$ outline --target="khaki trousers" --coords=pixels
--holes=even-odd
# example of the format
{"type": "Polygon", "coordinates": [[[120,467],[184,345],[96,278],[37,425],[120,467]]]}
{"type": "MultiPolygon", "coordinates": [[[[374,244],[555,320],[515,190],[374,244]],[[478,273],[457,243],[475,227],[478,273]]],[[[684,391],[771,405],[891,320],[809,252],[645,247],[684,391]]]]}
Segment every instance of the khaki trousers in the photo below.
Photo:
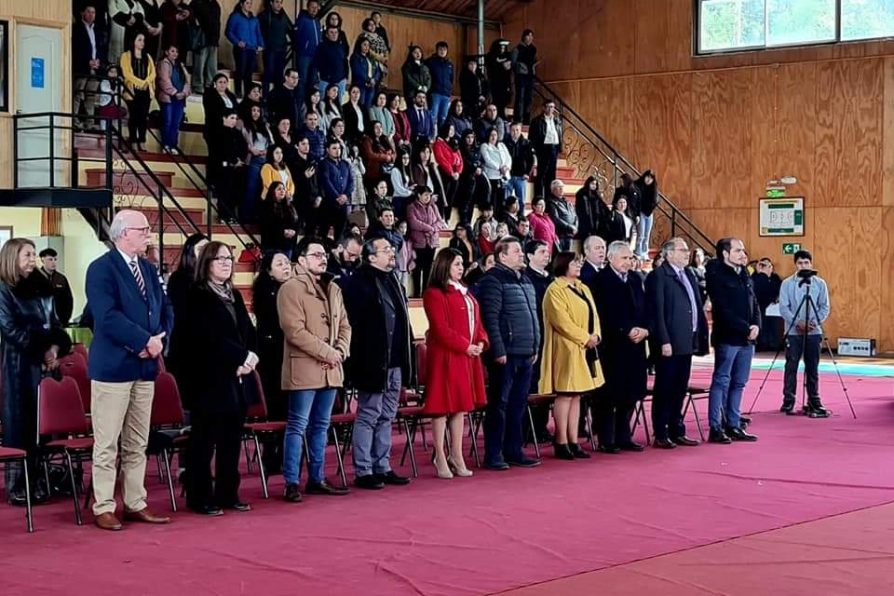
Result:
{"type": "Polygon", "coordinates": [[[126,511],[139,511],[145,508],[147,495],[144,483],[146,464],[146,454],[155,382],[143,381],[119,383],[92,381],[92,422],[94,435],[93,468],[94,516],[109,512],[114,513],[116,509],[115,492],[119,436],[121,448],[122,495],[126,511]]]}

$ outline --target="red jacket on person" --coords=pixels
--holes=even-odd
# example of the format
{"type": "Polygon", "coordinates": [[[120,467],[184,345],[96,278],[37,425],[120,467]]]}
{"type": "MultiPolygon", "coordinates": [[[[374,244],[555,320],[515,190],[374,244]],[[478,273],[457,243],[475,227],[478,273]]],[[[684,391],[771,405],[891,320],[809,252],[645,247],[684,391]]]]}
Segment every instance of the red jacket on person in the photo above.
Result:
{"type": "Polygon", "coordinates": [[[453,149],[445,140],[438,138],[435,142],[433,148],[434,156],[437,163],[443,173],[451,177],[455,174],[462,174],[463,168],[463,161],[461,152],[457,149],[453,149]]]}
{"type": "Polygon", "coordinates": [[[469,291],[464,293],[452,285],[446,290],[430,286],[423,294],[424,309],[429,322],[427,337],[425,392],[424,412],[431,415],[443,415],[472,411],[486,403],[483,366],[481,357],[471,357],[466,353],[471,344],[483,343],[486,351],[489,345],[487,335],[482,324],[478,303],[469,291]],[[473,328],[470,334],[469,314],[468,305],[473,309],[473,328]]]}
{"type": "Polygon", "coordinates": [[[528,219],[530,226],[533,239],[545,242],[551,252],[555,251],[558,240],[555,225],[551,218],[545,213],[541,216],[535,212],[528,213],[528,219]]]}

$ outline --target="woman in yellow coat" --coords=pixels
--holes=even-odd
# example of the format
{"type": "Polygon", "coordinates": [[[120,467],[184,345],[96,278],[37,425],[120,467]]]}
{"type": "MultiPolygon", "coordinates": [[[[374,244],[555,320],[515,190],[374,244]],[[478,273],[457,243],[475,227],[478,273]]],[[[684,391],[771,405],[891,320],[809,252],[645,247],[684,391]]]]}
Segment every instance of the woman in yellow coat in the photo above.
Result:
{"type": "Polygon", "coordinates": [[[553,412],[555,424],[555,457],[568,460],[590,457],[577,443],[581,395],[604,385],[604,378],[598,359],[597,346],[601,340],[598,314],[590,291],[579,279],[583,260],[573,252],[562,252],[557,255],[554,264],[555,281],[548,287],[543,300],[543,348],[541,359],[540,393],[556,395],[553,412]]]}
{"type": "Polygon", "coordinates": [[[155,66],[152,58],[144,49],[146,36],[142,33],[138,33],[133,40],[132,46],[120,56],[119,63],[126,91],[123,95],[128,105],[128,112],[129,142],[135,151],[145,151],[146,133],[150,103],[155,94],[156,82],[156,75],[155,66]]]}

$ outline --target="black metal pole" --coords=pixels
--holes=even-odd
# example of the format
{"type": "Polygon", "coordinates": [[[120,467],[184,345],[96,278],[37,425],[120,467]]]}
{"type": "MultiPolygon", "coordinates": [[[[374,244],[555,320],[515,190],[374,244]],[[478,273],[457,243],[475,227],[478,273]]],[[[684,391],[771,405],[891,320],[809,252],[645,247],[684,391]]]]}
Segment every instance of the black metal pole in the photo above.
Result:
{"type": "Polygon", "coordinates": [[[54,127],[55,116],[51,114],[50,116],[49,129],[49,162],[50,170],[49,175],[50,183],[49,185],[51,188],[55,186],[55,131],[54,127]]]}

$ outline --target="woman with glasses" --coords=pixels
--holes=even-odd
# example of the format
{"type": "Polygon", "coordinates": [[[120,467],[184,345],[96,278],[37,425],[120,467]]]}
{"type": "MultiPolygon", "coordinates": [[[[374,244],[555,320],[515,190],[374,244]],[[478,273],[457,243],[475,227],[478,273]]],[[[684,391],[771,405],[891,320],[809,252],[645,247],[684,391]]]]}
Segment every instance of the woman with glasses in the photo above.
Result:
{"type": "Polygon", "coordinates": [[[189,294],[187,308],[190,350],[196,383],[196,393],[191,415],[192,428],[188,452],[187,504],[196,513],[212,516],[220,516],[225,508],[243,512],[251,509],[250,505],[241,501],[238,495],[240,480],[238,466],[243,424],[248,403],[258,397],[255,369],[260,359],[255,352],[256,333],[241,295],[233,286],[234,259],[230,248],[222,242],[212,240],[202,249],[196,268],[196,280],[189,294]],[[211,465],[212,456],[217,464],[212,482],[211,465]]]}
{"type": "Polygon", "coordinates": [[[588,287],[579,280],[583,259],[572,252],[561,252],[555,258],[553,270],[556,279],[547,289],[543,302],[543,347],[540,359],[540,373],[539,392],[545,394],[556,393],[553,413],[555,424],[555,455],[560,459],[572,460],[591,457],[578,445],[578,430],[581,396],[605,384],[597,349],[601,339],[600,324],[594,300],[588,287]]]}

